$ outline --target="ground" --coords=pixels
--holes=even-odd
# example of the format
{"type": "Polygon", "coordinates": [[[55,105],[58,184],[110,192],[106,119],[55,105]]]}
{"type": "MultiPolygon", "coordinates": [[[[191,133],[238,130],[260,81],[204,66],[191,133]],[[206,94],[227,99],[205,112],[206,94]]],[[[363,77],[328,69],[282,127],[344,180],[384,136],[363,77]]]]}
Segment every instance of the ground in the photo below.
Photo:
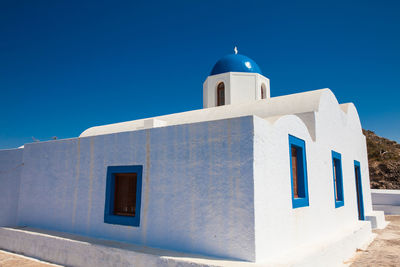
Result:
{"type": "MultiPolygon", "coordinates": [[[[391,222],[384,230],[373,230],[378,235],[366,250],[359,250],[354,257],[346,262],[344,262],[352,267],[364,267],[369,266],[374,267],[378,266],[382,267],[391,266],[395,267],[400,266],[400,216],[386,216],[386,220],[391,222]]],[[[13,267],[17,266],[30,267],[54,267],[59,265],[50,264],[45,262],[0,250],[0,267],[13,267]]]]}
{"type": "Polygon", "coordinates": [[[2,250],[0,250],[0,267],[20,267],[18,266],[25,267],[58,267],[61,265],[57,265],[48,263],[31,258],[16,254],[7,252],[2,250]]]}
{"type": "Polygon", "coordinates": [[[385,216],[386,220],[391,222],[385,229],[381,230],[373,230],[378,235],[375,239],[366,250],[359,250],[356,254],[348,263],[352,263],[350,267],[381,266],[400,266],[400,216],[385,216]]]}

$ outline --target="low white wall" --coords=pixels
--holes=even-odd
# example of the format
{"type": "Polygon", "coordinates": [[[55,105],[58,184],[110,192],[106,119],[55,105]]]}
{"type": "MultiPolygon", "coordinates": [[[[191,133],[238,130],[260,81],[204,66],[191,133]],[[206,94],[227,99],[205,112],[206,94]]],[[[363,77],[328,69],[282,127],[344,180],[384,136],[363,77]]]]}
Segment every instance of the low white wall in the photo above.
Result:
{"type": "Polygon", "coordinates": [[[23,153],[23,149],[13,149],[9,150],[0,150],[0,226],[16,226],[19,195],[19,191],[21,172],[23,165],[22,161],[23,153]]]}
{"type": "Polygon", "coordinates": [[[395,215],[400,215],[400,190],[393,190],[375,189],[371,189],[372,202],[374,210],[378,210],[383,211],[388,215],[392,214],[395,215]]]}
{"type": "Polygon", "coordinates": [[[288,257],[284,257],[259,263],[221,259],[152,248],[125,243],[98,239],[51,231],[28,228],[19,229],[0,227],[0,248],[65,266],[88,267],[118,266],[157,267],[163,266],[168,267],[250,267],[296,267],[304,266],[311,267],[333,267],[342,266],[344,261],[351,257],[358,248],[365,249],[372,239],[370,225],[366,222],[360,222],[354,227],[345,231],[344,235],[337,236],[333,234],[328,243],[324,242],[311,246],[303,246],[288,257]],[[365,236],[370,236],[369,240],[365,243],[365,236]],[[364,246],[358,246],[364,242],[364,246]]]}
{"type": "Polygon", "coordinates": [[[234,266],[243,267],[247,266],[256,267],[247,263],[241,264],[237,262],[203,258],[196,255],[185,254],[166,250],[157,249],[125,243],[97,239],[50,231],[43,231],[29,228],[17,229],[0,227],[0,248],[64,266],[85,267],[133,266],[138,267],[194,267],[221,266],[230,267],[234,266]]]}

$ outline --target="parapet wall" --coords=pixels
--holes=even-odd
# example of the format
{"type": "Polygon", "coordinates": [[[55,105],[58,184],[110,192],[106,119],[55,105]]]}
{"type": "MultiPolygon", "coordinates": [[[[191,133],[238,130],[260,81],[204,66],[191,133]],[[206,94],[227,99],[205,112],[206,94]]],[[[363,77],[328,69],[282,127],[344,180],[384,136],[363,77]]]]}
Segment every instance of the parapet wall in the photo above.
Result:
{"type": "Polygon", "coordinates": [[[372,202],[374,210],[377,210],[384,211],[386,215],[400,215],[400,190],[391,190],[375,189],[371,189],[372,202]]]}

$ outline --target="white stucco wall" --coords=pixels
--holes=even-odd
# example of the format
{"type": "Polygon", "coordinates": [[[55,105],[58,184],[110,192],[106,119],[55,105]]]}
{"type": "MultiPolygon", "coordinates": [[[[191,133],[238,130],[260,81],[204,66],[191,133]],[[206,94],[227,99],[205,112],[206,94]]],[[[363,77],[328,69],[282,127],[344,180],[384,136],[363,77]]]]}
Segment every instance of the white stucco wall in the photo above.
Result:
{"type": "Polygon", "coordinates": [[[23,167],[22,161],[23,149],[11,149],[9,150],[0,150],[0,218],[0,226],[16,226],[18,205],[21,171],[23,167]]]}
{"type": "Polygon", "coordinates": [[[257,79],[256,74],[249,75],[246,73],[230,73],[231,81],[231,103],[234,104],[238,104],[256,100],[256,93],[257,79]]]}
{"type": "MultiPolygon", "coordinates": [[[[300,248],[314,244],[329,244],[331,238],[345,235],[349,229],[357,230],[365,223],[358,220],[354,167],[354,159],[361,163],[361,174],[363,181],[364,210],[366,217],[372,213],[369,184],[368,166],[365,142],[365,138],[362,134],[358,117],[353,106],[347,107],[347,113],[342,110],[333,94],[326,93],[321,97],[320,105],[315,112],[315,116],[304,117],[292,115],[271,118],[266,120],[255,117],[255,139],[254,154],[256,229],[256,254],[257,262],[286,255],[289,256],[300,248]],[[309,201],[309,206],[292,209],[290,167],[288,134],[304,139],[306,146],[309,201]],[[344,207],[335,208],[332,163],[332,150],[341,153],[344,189],[344,207]],[[307,125],[315,121],[315,139],[313,139],[307,125]]],[[[367,232],[359,241],[359,245],[369,240],[371,234],[367,232]]]]}
{"type": "Polygon", "coordinates": [[[167,127],[82,138],[27,144],[24,149],[24,166],[21,182],[20,206],[18,216],[18,225],[68,232],[100,238],[123,241],[166,249],[254,261],[255,255],[253,192],[253,116],[232,119],[167,127]],[[133,227],[107,224],[103,222],[104,215],[106,168],[115,165],[143,165],[143,178],[140,227],[133,227]]]}
{"type": "MultiPolygon", "coordinates": [[[[355,188],[354,165],[354,160],[359,161],[362,181],[362,187],[364,207],[364,212],[366,216],[372,212],[372,207],[370,185],[367,148],[366,145],[366,139],[362,132],[360,120],[355,106],[351,103],[339,105],[333,94],[328,94],[321,98],[320,105],[316,120],[316,126],[317,138],[321,143],[331,147],[337,152],[343,151],[342,158],[342,164],[343,172],[347,172],[350,179],[346,180],[347,184],[345,188],[349,191],[354,192],[355,188]]],[[[350,194],[349,196],[353,212],[353,216],[357,216],[357,207],[355,194],[350,194]]]]}

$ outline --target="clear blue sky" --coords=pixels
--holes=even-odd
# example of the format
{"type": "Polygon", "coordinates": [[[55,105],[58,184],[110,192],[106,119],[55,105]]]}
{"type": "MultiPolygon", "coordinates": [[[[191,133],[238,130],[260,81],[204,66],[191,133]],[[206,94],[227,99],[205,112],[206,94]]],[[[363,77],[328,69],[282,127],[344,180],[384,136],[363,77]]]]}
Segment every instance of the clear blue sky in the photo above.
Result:
{"type": "Polygon", "coordinates": [[[271,96],[276,96],[329,87],[341,102],[355,102],[364,128],[400,142],[400,1],[248,1],[81,1],[29,1],[1,0],[0,8],[0,148],[13,148],[32,141],[32,136],[40,140],[48,140],[53,136],[60,138],[76,137],[88,127],[202,108],[202,84],[218,59],[231,52],[236,44],[240,53],[248,56],[256,61],[265,76],[271,79],[271,96]]]}

